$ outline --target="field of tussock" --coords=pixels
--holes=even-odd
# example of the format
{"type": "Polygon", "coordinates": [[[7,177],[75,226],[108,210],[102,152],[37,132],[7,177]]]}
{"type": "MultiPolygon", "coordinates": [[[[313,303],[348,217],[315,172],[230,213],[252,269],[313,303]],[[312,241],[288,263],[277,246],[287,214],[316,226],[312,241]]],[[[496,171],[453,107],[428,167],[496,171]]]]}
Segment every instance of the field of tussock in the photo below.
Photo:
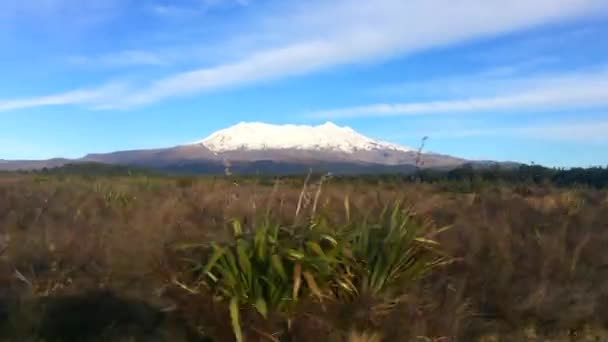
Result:
{"type": "MultiPolygon", "coordinates": [[[[310,179],[304,187],[304,179],[270,180],[214,178],[124,177],[101,177],[0,175],[0,341],[230,341],[234,339],[227,306],[203,292],[193,295],[178,285],[186,267],[173,247],[185,243],[231,242],[231,221],[238,220],[245,231],[254,230],[263,216],[288,227],[306,223],[312,217],[322,217],[330,227],[375,216],[386,206],[399,202],[412,209],[421,220],[432,220],[431,229],[452,226],[435,238],[452,261],[434,269],[429,275],[405,288],[400,302],[380,320],[370,319],[365,300],[323,302],[303,301],[293,314],[292,341],[608,341],[608,191],[544,186],[484,186],[470,192],[454,187],[396,181],[373,183],[354,180],[343,182],[330,179],[310,179]]],[[[254,314],[244,313],[242,323],[247,341],[272,340],[255,330],[273,331],[272,319],[265,321],[254,314]]]]}

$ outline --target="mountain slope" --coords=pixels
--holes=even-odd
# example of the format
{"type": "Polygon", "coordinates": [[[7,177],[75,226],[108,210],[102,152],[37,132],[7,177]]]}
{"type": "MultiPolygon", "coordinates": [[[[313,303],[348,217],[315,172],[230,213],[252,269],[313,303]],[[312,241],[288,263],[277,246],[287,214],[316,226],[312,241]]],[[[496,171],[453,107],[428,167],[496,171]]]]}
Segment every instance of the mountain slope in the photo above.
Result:
{"type": "MultiPolygon", "coordinates": [[[[256,123],[241,123],[214,133],[202,140],[189,144],[168,148],[145,150],[122,151],[100,154],[90,154],[78,160],[56,160],[52,162],[52,167],[71,162],[94,162],[119,165],[128,165],[166,170],[195,170],[199,173],[222,173],[228,165],[233,173],[302,173],[312,169],[318,172],[351,173],[390,173],[411,171],[417,162],[418,154],[414,149],[369,138],[348,127],[340,127],[330,122],[317,126],[293,125],[273,125],[255,122],[256,123]]],[[[466,160],[449,156],[430,153],[425,153],[421,155],[422,167],[452,168],[464,164],[466,160]]],[[[0,169],[33,168],[48,167],[43,160],[38,162],[0,163],[0,169]]]]}
{"type": "Polygon", "coordinates": [[[71,162],[73,162],[69,159],[57,158],[46,160],[0,160],[0,170],[7,171],[29,170],[38,169],[59,167],[71,162]]]}

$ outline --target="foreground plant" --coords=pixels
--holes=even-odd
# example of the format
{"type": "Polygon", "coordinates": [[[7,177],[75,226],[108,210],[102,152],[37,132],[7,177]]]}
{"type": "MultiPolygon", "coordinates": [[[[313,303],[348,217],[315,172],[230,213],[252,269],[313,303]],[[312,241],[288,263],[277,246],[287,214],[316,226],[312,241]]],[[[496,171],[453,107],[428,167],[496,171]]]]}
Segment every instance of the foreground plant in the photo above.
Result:
{"type": "Polygon", "coordinates": [[[378,308],[383,307],[389,309],[401,300],[407,286],[421,279],[436,267],[447,263],[451,260],[441,252],[439,243],[430,238],[450,228],[446,227],[430,233],[431,223],[418,217],[410,209],[405,209],[398,203],[391,208],[387,206],[376,219],[368,218],[355,226],[347,236],[349,246],[352,254],[351,259],[350,269],[353,274],[353,295],[378,300],[381,304],[378,308]]]}
{"type": "MultiPolygon", "coordinates": [[[[370,316],[376,318],[387,314],[404,296],[407,285],[420,279],[436,267],[448,261],[439,250],[439,244],[422,234],[429,227],[410,211],[403,209],[399,203],[385,209],[379,216],[356,223],[351,222],[348,199],[345,203],[347,219],[347,225],[336,229],[320,216],[314,217],[304,226],[285,228],[266,219],[250,233],[244,233],[239,221],[233,221],[233,241],[222,245],[214,243],[203,246],[186,246],[185,249],[201,249],[204,253],[202,258],[189,258],[195,278],[194,285],[177,284],[196,294],[202,286],[228,304],[235,339],[239,342],[244,341],[241,312],[252,308],[266,320],[278,317],[285,327],[278,335],[289,335],[297,303],[303,300],[350,302],[362,299],[372,301],[370,316]]],[[[268,339],[277,341],[275,334],[252,327],[247,327],[268,339]]]]}
{"type": "MultiPolygon", "coordinates": [[[[233,221],[234,242],[223,245],[213,243],[208,247],[206,260],[189,260],[194,264],[193,271],[199,275],[194,287],[205,286],[217,296],[228,303],[233,330],[237,341],[243,341],[243,330],[241,326],[240,313],[242,309],[254,308],[264,319],[268,319],[271,313],[279,316],[285,322],[287,333],[291,325],[291,318],[295,306],[301,298],[313,297],[321,301],[328,295],[326,290],[336,268],[340,261],[339,245],[335,238],[327,234],[295,233],[265,220],[252,234],[244,234],[239,221],[233,221]]],[[[272,334],[254,329],[258,333],[272,340],[277,340],[272,334]]],[[[197,288],[190,288],[191,292],[196,292],[197,288]]],[[[187,246],[188,250],[198,246],[187,246]]]]}

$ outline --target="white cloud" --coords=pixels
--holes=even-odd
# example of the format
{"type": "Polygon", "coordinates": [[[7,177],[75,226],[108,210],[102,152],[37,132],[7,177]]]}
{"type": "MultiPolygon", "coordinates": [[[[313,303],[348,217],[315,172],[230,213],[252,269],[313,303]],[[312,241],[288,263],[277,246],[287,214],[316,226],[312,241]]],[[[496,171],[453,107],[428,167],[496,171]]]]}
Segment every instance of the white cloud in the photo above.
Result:
{"type": "Polygon", "coordinates": [[[425,130],[416,132],[417,135],[426,135],[437,138],[489,137],[496,137],[498,136],[524,138],[549,141],[570,142],[597,143],[608,143],[608,120],[604,119],[590,121],[592,120],[588,120],[562,122],[558,123],[538,123],[525,126],[505,127],[489,127],[469,129],[450,129],[448,130],[440,128],[431,130],[425,130]]]}
{"type": "MultiPolygon", "coordinates": [[[[107,103],[107,107],[126,107],[150,103],[171,97],[296,75],[344,64],[370,62],[431,48],[450,45],[528,28],[538,25],[604,12],[608,9],[607,0],[459,0],[457,4],[443,0],[377,0],[373,1],[351,0],[340,0],[330,1],[312,0],[287,4],[281,3],[277,9],[252,25],[244,25],[248,35],[251,31],[260,36],[280,32],[281,37],[274,46],[262,48],[239,60],[170,75],[146,85],[134,86],[130,93],[107,103]]],[[[515,99],[494,99],[489,101],[501,107],[512,101],[542,102],[540,96],[515,99]]],[[[471,105],[478,108],[489,107],[488,99],[471,103],[448,104],[463,108],[471,105]]],[[[394,111],[389,106],[375,109],[394,111]]],[[[432,107],[442,107],[447,104],[435,103],[432,107]]]]}
{"type": "Polygon", "coordinates": [[[573,122],[557,124],[541,125],[532,126],[520,128],[515,130],[513,133],[533,138],[552,140],[600,143],[604,143],[608,142],[608,121],[596,121],[594,122],[573,122]]]}
{"type": "MultiPolygon", "coordinates": [[[[498,81],[481,82],[480,85],[501,92],[491,96],[475,96],[474,94],[456,99],[431,101],[383,104],[375,104],[353,107],[316,111],[310,115],[314,118],[325,118],[402,116],[483,112],[513,110],[544,110],[560,108],[588,108],[608,105],[608,70],[596,70],[583,72],[555,75],[535,76],[527,78],[509,78],[498,81]]],[[[451,88],[455,84],[453,79],[444,83],[436,82],[434,86],[451,88]]],[[[460,83],[460,87],[469,87],[466,83],[460,83]]],[[[471,82],[473,89],[478,82],[471,82]]]]}
{"type": "Polygon", "coordinates": [[[155,14],[162,17],[170,17],[175,18],[186,17],[190,17],[202,14],[214,9],[219,8],[239,6],[247,6],[251,4],[252,0],[200,0],[184,4],[177,5],[159,4],[155,4],[149,7],[150,11],[155,14]]]}
{"type": "Polygon", "coordinates": [[[253,0],[202,0],[202,4],[203,2],[204,6],[211,7],[226,5],[236,5],[245,6],[249,5],[252,1],[253,0]]]}
{"type": "Polygon", "coordinates": [[[599,8],[604,8],[605,1],[587,0],[542,0],[533,2],[518,0],[509,2],[465,0],[448,11],[438,11],[445,2],[438,0],[412,1],[382,0],[371,3],[352,0],[343,0],[300,8],[293,14],[271,21],[270,27],[283,26],[287,34],[296,37],[301,41],[257,52],[239,61],[186,72],[162,79],[136,92],[119,106],[141,105],[170,97],[306,73],[336,65],[369,61],[417,51],[424,49],[502,33],[560,19],[578,16],[599,8]]]}
{"type": "Polygon", "coordinates": [[[193,8],[187,7],[183,7],[171,5],[166,5],[154,4],[149,9],[155,14],[161,16],[174,17],[186,15],[192,15],[198,13],[193,8]]]}
{"type": "Polygon", "coordinates": [[[38,28],[52,29],[56,29],[57,26],[74,30],[82,29],[102,23],[106,22],[122,11],[125,1],[121,0],[40,0],[36,1],[28,0],[2,0],[0,3],[0,26],[3,24],[11,26],[24,24],[24,20],[33,19],[38,28]]]}
{"type": "Polygon", "coordinates": [[[571,49],[575,46],[580,46],[591,40],[595,37],[601,36],[601,32],[597,27],[589,26],[585,27],[555,32],[549,35],[546,34],[520,39],[509,44],[495,46],[479,51],[472,52],[468,57],[473,62],[491,62],[502,61],[507,63],[518,60],[529,59],[533,56],[552,54],[559,53],[560,50],[567,49],[571,49]]]}
{"type": "MultiPolygon", "coordinates": [[[[124,102],[118,102],[119,106],[130,106],[146,104],[170,97],[217,89],[293,75],[301,74],[315,70],[323,66],[330,60],[337,62],[344,61],[344,51],[338,47],[319,41],[285,47],[262,52],[251,56],[242,61],[210,68],[205,68],[182,73],[163,79],[159,80],[126,98],[124,102]]],[[[352,49],[359,48],[352,45],[352,49]]]]}
{"type": "MultiPolygon", "coordinates": [[[[414,94],[419,97],[427,99],[431,98],[444,100],[462,97],[490,97],[502,93],[509,93],[524,88],[530,88],[542,86],[547,80],[561,77],[546,73],[542,74],[535,70],[557,65],[561,60],[554,56],[536,56],[528,59],[521,60],[516,63],[495,65],[486,69],[481,69],[477,72],[430,78],[394,84],[390,84],[372,88],[369,92],[381,96],[405,96],[414,94]]],[[[579,72],[578,78],[585,78],[585,72],[579,72]]],[[[594,73],[586,72],[587,76],[594,73]]]]}
{"type": "Polygon", "coordinates": [[[165,65],[167,62],[163,60],[160,56],[151,52],[145,51],[133,50],[129,50],[114,54],[108,55],[102,58],[100,62],[110,66],[114,65],[118,66],[125,65],[165,65]]]}
{"type": "Polygon", "coordinates": [[[115,99],[124,89],[122,85],[118,84],[110,84],[94,89],[84,89],[66,92],[52,95],[12,100],[0,100],[0,112],[38,107],[43,106],[74,105],[76,104],[91,105],[107,101],[110,98],[115,99]]]}
{"type": "Polygon", "coordinates": [[[169,60],[160,54],[154,53],[149,51],[137,50],[127,50],[98,57],[74,56],[70,57],[69,61],[75,64],[97,67],[117,67],[140,66],[164,66],[170,64],[169,60]]]}

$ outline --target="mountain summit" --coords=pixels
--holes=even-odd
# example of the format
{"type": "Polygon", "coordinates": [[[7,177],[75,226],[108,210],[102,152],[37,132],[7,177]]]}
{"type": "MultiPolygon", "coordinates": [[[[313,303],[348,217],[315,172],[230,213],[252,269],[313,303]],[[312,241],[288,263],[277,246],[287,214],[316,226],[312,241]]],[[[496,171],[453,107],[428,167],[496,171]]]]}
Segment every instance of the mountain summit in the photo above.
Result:
{"type": "Polygon", "coordinates": [[[192,145],[202,145],[216,153],[241,150],[286,150],[291,149],[295,150],[328,151],[350,153],[361,151],[386,150],[392,151],[411,152],[411,148],[372,139],[361,134],[348,127],[341,127],[329,122],[318,126],[298,125],[275,125],[257,122],[242,122],[228,128],[215,132],[208,137],[192,145]]]}

